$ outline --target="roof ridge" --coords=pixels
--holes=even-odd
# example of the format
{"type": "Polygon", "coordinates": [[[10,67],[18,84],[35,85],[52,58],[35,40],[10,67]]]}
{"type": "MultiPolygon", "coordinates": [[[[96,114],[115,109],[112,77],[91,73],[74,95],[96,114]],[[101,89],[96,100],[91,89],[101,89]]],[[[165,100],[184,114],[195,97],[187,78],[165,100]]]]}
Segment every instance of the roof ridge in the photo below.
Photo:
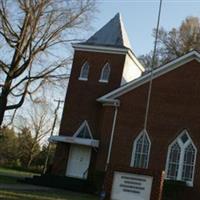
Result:
{"type": "Polygon", "coordinates": [[[122,18],[120,13],[118,13],[109,21],[101,28],[95,33],[85,42],[81,43],[82,44],[94,45],[109,46],[113,46],[123,48],[127,48],[131,49],[131,47],[126,30],[125,29],[122,18]]]}
{"type": "Polygon", "coordinates": [[[123,41],[124,45],[126,46],[127,45],[131,50],[131,46],[128,35],[126,31],[124,23],[122,19],[122,16],[119,12],[119,16],[120,24],[122,26],[120,26],[122,38],[126,39],[124,40],[123,41]],[[125,42],[126,40],[127,44],[125,44],[125,42]]]}

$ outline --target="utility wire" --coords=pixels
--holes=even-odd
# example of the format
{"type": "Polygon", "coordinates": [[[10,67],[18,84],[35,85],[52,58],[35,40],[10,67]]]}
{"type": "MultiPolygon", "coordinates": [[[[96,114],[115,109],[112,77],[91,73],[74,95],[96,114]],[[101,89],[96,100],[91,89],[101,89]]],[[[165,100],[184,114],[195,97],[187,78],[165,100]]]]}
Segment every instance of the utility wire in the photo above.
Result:
{"type": "Polygon", "coordinates": [[[146,107],[144,123],[144,129],[148,128],[147,127],[148,117],[149,113],[149,109],[151,97],[152,88],[153,76],[153,72],[154,64],[156,56],[157,46],[158,41],[158,37],[160,22],[161,15],[162,5],[163,0],[160,0],[158,16],[157,22],[156,33],[154,44],[153,56],[152,57],[150,68],[151,69],[150,80],[148,90],[147,102],[146,107]]]}

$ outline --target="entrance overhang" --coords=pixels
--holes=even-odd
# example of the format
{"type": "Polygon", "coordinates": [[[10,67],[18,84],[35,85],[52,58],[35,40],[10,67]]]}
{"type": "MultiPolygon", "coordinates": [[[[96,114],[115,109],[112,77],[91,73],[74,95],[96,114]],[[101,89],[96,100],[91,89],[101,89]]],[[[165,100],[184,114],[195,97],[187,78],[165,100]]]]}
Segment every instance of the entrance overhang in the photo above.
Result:
{"type": "Polygon", "coordinates": [[[48,140],[50,141],[48,142],[56,143],[60,142],[67,143],[76,144],[88,146],[95,147],[99,147],[99,140],[91,139],[82,138],[66,136],[51,136],[48,140]]]}

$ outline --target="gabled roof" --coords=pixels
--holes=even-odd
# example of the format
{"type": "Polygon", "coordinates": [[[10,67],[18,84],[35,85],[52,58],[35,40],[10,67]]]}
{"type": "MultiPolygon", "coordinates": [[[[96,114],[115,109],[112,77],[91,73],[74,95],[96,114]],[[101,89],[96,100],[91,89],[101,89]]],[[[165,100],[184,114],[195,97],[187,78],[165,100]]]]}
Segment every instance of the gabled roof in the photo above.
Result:
{"type": "Polygon", "coordinates": [[[127,34],[126,30],[125,30],[123,22],[120,14],[118,14],[120,13],[116,14],[114,18],[113,18],[105,25],[98,31],[85,42],[80,44],[92,45],[109,46],[124,48],[128,48],[131,49],[131,47],[127,34]]]}
{"type": "Polygon", "coordinates": [[[85,120],[78,129],[73,136],[73,137],[84,138],[91,139],[93,138],[89,125],[87,121],[85,120]]]}
{"type": "MultiPolygon", "coordinates": [[[[119,88],[114,90],[103,96],[97,99],[97,101],[104,103],[105,102],[109,102],[122,95],[150,81],[151,75],[151,73],[150,72],[126,84],[119,88]]],[[[171,71],[193,60],[198,60],[196,61],[200,62],[200,53],[194,50],[166,64],[160,67],[153,70],[153,79],[154,79],[171,71]]]]}
{"type": "Polygon", "coordinates": [[[73,136],[69,136],[61,135],[51,136],[48,140],[51,142],[55,142],[55,143],[59,142],[63,142],[66,143],[82,145],[94,147],[99,147],[99,140],[93,139],[93,138],[88,122],[85,120],[78,129],[73,136]]]}

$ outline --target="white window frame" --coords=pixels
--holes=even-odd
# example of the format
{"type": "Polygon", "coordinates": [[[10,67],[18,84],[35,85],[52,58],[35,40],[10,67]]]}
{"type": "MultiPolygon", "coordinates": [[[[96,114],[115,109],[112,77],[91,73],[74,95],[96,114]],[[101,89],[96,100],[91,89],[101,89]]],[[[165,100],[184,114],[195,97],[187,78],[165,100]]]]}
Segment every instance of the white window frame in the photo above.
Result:
{"type": "Polygon", "coordinates": [[[78,79],[83,81],[87,81],[88,79],[90,68],[90,66],[88,62],[87,61],[85,62],[84,63],[81,68],[80,75],[78,79]],[[85,77],[83,77],[83,73],[84,69],[87,65],[88,67],[88,71],[87,78],[85,77]]]}
{"type": "Polygon", "coordinates": [[[145,167],[147,170],[149,163],[150,154],[151,148],[151,141],[147,132],[145,128],[144,131],[143,129],[135,139],[133,144],[133,148],[132,153],[130,166],[133,167],[134,167],[134,163],[136,150],[137,143],[141,136],[144,134],[146,135],[149,143],[149,146],[147,160],[147,166],[145,167]]]}
{"type": "Polygon", "coordinates": [[[109,81],[110,74],[111,72],[111,68],[109,63],[107,62],[103,67],[101,71],[101,73],[100,77],[99,82],[104,83],[108,83],[109,81]],[[103,79],[104,72],[107,67],[109,70],[109,72],[108,79],[103,79]]]}
{"type": "Polygon", "coordinates": [[[194,163],[192,175],[192,180],[190,181],[186,181],[187,186],[193,187],[194,176],[195,172],[196,163],[197,149],[190,136],[187,130],[185,128],[175,139],[168,147],[167,155],[167,159],[165,169],[166,173],[165,174],[165,179],[167,180],[171,180],[171,179],[167,177],[168,170],[169,166],[169,160],[171,149],[172,146],[177,142],[181,149],[180,155],[179,164],[178,172],[176,180],[181,181],[182,181],[183,164],[184,160],[185,149],[187,148],[190,143],[192,144],[195,150],[194,161],[194,163]],[[181,137],[183,134],[187,134],[188,139],[189,140],[184,143],[181,141],[181,137]]]}
{"type": "Polygon", "coordinates": [[[89,132],[89,134],[92,140],[93,138],[93,136],[91,130],[87,121],[86,119],[80,126],[74,134],[73,137],[77,137],[83,128],[86,126],[89,132]]]}

